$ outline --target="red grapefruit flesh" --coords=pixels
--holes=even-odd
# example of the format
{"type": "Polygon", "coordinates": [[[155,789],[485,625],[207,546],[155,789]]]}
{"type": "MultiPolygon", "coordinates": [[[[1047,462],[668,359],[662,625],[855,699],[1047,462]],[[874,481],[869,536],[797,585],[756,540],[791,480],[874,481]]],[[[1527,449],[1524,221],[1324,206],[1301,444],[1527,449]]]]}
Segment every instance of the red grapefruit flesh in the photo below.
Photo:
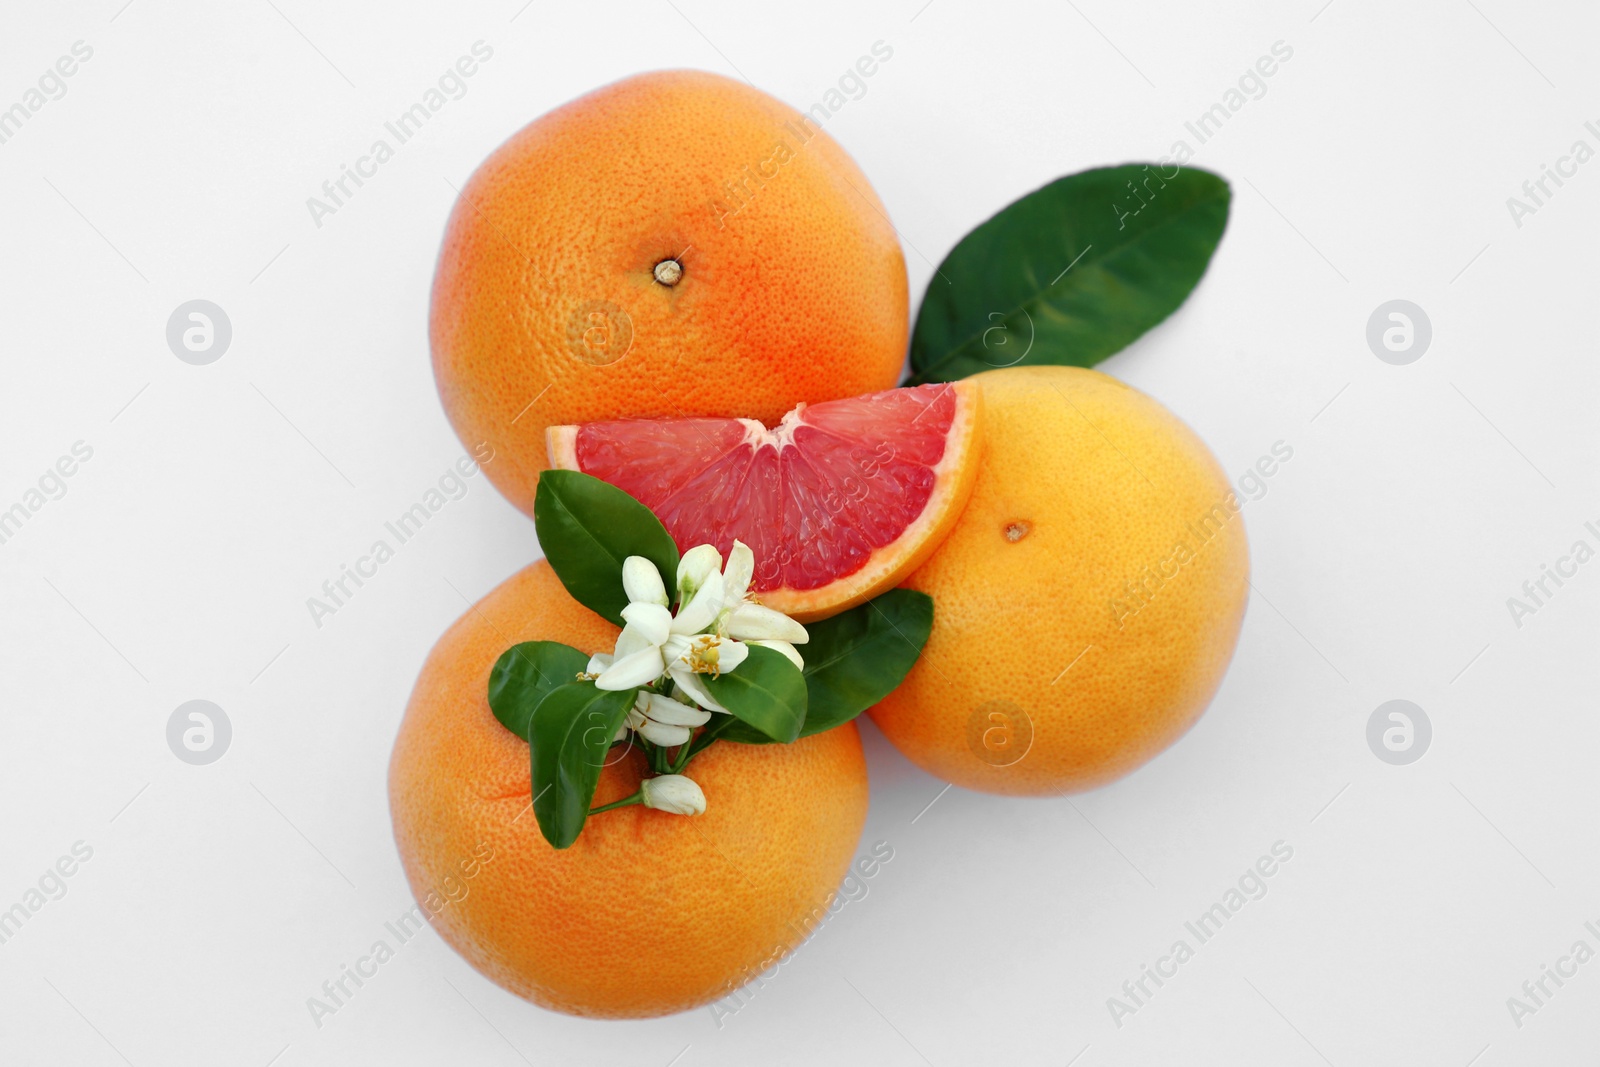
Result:
{"type": "Polygon", "coordinates": [[[549,427],[546,440],[552,467],[588,473],[625,490],[657,514],[682,551],[709,542],[726,556],[736,538],[751,547],[756,563],[752,588],[762,603],[804,621],[826,617],[862,602],[898,584],[938,546],[966,503],[977,471],[982,393],[968,381],[898,389],[795,408],[773,430],[752,419],[619,420],[549,427]]]}

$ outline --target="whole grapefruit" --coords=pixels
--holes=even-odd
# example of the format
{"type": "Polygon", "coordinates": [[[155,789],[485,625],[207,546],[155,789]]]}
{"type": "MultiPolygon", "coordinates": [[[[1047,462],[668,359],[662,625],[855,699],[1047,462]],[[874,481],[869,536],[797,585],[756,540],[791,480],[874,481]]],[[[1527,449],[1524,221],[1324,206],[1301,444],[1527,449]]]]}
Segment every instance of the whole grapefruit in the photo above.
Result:
{"type": "Polygon", "coordinates": [[[892,387],[902,367],[908,327],[906,270],[896,234],[866,178],[839,145],[810,118],[746,84],[700,71],[664,71],[627,78],[561,106],[518,131],[480,166],[463,188],[449,220],[434,280],[430,327],[434,372],[446,412],[464,443],[491,443],[498,457],[488,476],[511,501],[530,514],[539,472],[546,467],[545,427],[627,417],[745,416],[771,424],[798,403],[831,400],[892,387]]]}
{"type": "Polygon", "coordinates": [[[949,782],[994,794],[1047,795],[1090,789],[1124,775],[1166,748],[1198,718],[1216,692],[1236,645],[1248,595],[1248,548],[1237,496],[1202,440],[1155,400],[1103,373],[1071,367],[1017,367],[977,374],[985,408],[984,452],[970,502],[947,539],[904,584],[934,596],[932,636],[906,681],[870,712],[884,733],[911,761],[949,782]]]}
{"type": "MultiPolygon", "coordinates": [[[[571,598],[542,559],[493,590],[450,628],[431,651],[415,687],[392,754],[388,786],[395,836],[410,887],[442,937],[491,980],[542,1006],[582,1016],[653,1017],[716,1000],[777,961],[815,928],[848,868],[868,810],[868,782],[859,736],[853,723],[784,746],[718,742],[693,759],[685,771],[704,791],[708,810],[698,817],[678,816],[634,805],[592,816],[572,847],[558,852],[542,838],[531,808],[529,745],[496,720],[485,697],[489,671],[503,650],[522,640],[556,640],[589,652],[611,649],[619,630],[571,598]]],[[[637,753],[618,747],[602,773],[595,806],[635,793],[645,765],[637,753]]]]}

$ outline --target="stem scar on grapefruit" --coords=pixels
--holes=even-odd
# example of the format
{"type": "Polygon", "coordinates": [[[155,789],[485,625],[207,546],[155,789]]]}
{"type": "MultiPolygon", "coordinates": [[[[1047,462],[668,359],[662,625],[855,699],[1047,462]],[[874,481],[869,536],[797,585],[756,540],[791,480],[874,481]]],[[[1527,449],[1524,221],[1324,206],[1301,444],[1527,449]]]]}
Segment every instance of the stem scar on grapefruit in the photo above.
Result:
{"type": "Polygon", "coordinates": [[[749,418],[624,419],[548,428],[550,466],[593,475],[628,492],[655,512],[682,551],[707,542],[726,555],[736,539],[752,547],[756,561],[752,589],[763,604],[803,622],[827,617],[863,602],[900,583],[933,552],[960,515],[974,484],[981,444],[982,391],[969,381],[899,389],[793,408],[773,430],[749,418]]]}

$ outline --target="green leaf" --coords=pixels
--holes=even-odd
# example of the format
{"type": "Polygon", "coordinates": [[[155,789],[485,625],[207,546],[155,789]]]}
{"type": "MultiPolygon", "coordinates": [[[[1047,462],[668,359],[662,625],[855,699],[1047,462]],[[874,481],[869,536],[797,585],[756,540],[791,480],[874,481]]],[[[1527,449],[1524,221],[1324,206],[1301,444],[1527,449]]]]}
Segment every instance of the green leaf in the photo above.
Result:
{"type": "MultiPolygon", "coordinates": [[[[909,589],[894,589],[867,603],[821,621],[807,624],[809,643],[798,647],[806,663],[804,673],[809,701],[800,737],[813,735],[850,721],[894,691],[915,663],[931,632],[934,608],[931,596],[909,589]]],[[[771,743],[772,739],[741,722],[723,720],[714,728],[717,739],[749,744],[771,743]]]]}
{"type": "Polygon", "coordinates": [[[717,676],[705,675],[701,679],[712,696],[738,719],[766,738],[785,743],[794,741],[799,735],[807,713],[807,684],[802,674],[782,653],[756,645],[748,645],[748,657],[734,670],[717,676]]]}
{"type": "Polygon", "coordinates": [[[568,848],[582,831],[612,740],[635,700],[637,690],[611,691],[597,689],[592,681],[566,683],[548,692],[533,713],[529,734],[532,776],[533,808],[543,836],[557,849],[568,848]]]}
{"type": "Polygon", "coordinates": [[[809,702],[802,737],[847,723],[894,691],[914,665],[932,630],[934,602],[927,594],[907,589],[893,589],[866,603],[806,627],[811,640],[799,649],[804,660],[809,702]]]}
{"type": "Polygon", "coordinates": [[[552,568],[573,598],[619,626],[623,623],[620,612],[628,604],[621,577],[624,560],[631,555],[643,556],[656,565],[667,588],[673,588],[679,557],[676,545],[662,524],[647,507],[622,490],[592,476],[574,471],[548,470],[541,473],[535,500],[534,515],[538,540],[552,568]]]}
{"type": "Polygon", "coordinates": [[[589,657],[571,646],[551,641],[531,641],[517,644],[504,652],[492,668],[488,685],[488,701],[495,716],[503,725],[525,741],[529,739],[529,725],[535,710],[546,694],[559,686],[572,681],[587,667],[589,657]]]}
{"type": "Polygon", "coordinates": [[[912,382],[947,381],[1003,366],[1050,364],[1091,366],[1127,346],[1181,305],[1204,273],[1226,226],[1232,193],[1223,178],[1199,169],[1130,164],[1092,170],[1064,177],[1012,203],[961,240],[940,265],[925,293],[911,341],[912,382]]]}
{"type": "Polygon", "coordinates": [[[700,751],[709,746],[712,741],[723,740],[747,744],[773,744],[779,742],[732,716],[713,716],[713,721],[695,741],[695,748],[700,751]]]}

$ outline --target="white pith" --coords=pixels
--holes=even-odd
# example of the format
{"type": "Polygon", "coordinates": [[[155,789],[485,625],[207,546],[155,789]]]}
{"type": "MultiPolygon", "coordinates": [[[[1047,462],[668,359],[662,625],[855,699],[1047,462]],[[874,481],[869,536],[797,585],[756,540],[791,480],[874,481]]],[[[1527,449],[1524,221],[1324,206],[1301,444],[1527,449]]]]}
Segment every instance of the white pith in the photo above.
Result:
{"type": "Polygon", "coordinates": [[[756,450],[763,446],[769,445],[779,450],[795,445],[794,438],[796,430],[801,423],[806,404],[802,403],[784,415],[778,426],[769,430],[758,420],[743,418],[737,420],[744,428],[745,434],[741,443],[756,450]]]}

